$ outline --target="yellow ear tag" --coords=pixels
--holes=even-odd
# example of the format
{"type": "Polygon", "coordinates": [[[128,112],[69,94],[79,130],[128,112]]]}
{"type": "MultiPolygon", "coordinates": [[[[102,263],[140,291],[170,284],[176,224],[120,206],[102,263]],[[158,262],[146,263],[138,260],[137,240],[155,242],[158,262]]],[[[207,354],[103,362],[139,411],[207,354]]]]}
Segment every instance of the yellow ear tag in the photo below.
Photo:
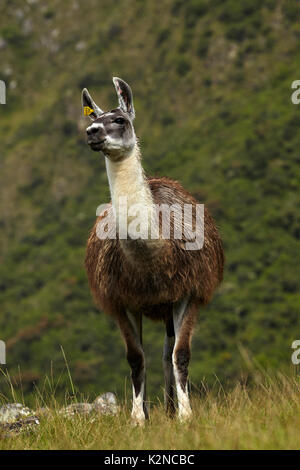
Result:
{"type": "Polygon", "coordinates": [[[94,112],[95,111],[91,108],[87,106],[85,106],[84,109],[84,115],[87,116],[94,112]]]}

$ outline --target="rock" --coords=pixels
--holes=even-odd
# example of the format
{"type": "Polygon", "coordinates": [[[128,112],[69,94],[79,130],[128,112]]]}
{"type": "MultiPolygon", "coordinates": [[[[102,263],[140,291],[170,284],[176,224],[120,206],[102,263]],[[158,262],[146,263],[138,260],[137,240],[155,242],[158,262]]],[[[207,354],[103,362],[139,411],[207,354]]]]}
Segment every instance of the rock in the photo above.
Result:
{"type": "Polygon", "coordinates": [[[0,50],[4,49],[6,47],[7,43],[1,36],[0,38],[0,50]]]}
{"type": "Polygon", "coordinates": [[[99,413],[107,415],[113,415],[117,414],[119,410],[119,406],[117,405],[117,401],[116,397],[113,393],[109,392],[107,392],[97,397],[94,401],[93,406],[94,404],[94,409],[99,413]]]}
{"type": "MultiPolygon", "coordinates": [[[[9,434],[24,431],[30,431],[40,424],[39,418],[47,416],[51,411],[47,408],[40,408],[34,412],[30,409],[19,403],[10,403],[0,407],[0,431],[3,430],[9,434]]],[[[116,397],[113,393],[107,392],[97,397],[93,403],[75,403],[61,409],[58,413],[66,417],[72,417],[79,414],[87,416],[93,415],[92,420],[96,419],[96,414],[110,415],[114,415],[119,412],[119,408],[116,397]]]]}
{"type": "Polygon", "coordinates": [[[19,403],[13,403],[11,404],[7,404],[0,407],[0,423],[3,424],[13,423],[22,418],[27,417],[31,415],[34,415],[34,412],[27,407],[19,403]]]}
{"type": "Polygon", "coordinates": [[[32,431],[35,427],[36,426],[40,424],[39,420],[37,416],[33,416],[24,419],[18,420],[12,423],[0,424],[0,429],[2,429],[8,433],[17,433],[25,431],[32,431]]]}
{"type": "Polygon", "coordinates": [[[23,33],[26,35],[28,35],[32,33],[34,28],[33,25],[33,20],[32,22],[31,18],[27,18],[24,22],[22,26],[23,33]]]}
{"type": "Polygon", "coordinates": [[[16,88],[18,84],[16,80],[12,80],[9,84],[9,88],[13,90],[16,88]]]}
{"type": "Polygon", "coordinates": [[[23,10],[20,8],[14,10],[15,17],[22,20],[23,19],[25,14],[23,10]]]}
{"type": "Polygon", "coordinates": [[[75,46],[75,50],[77,51],[81,51],[85,49],[87,46],[86,42],[84,41],[79,41],[75,46]]]}
{"type": "Polygon", "coordinates": [[[59,413],[64,415],[65,416],[73,416],[76,414],[80,414],[87,415],[91,413],[94,409],[93,405],[89,403],[77,403],[69,405],[67,407],[63,408],[59,411],[59,413]]]}
{"type": "Polygon", "coordinates": [[[14,433],[24,431],[31,431],[35,426],[40,424],[38,417],[34,415],[33,411],[19,403],[13,403],[11,404],[7,404],[0,407],[0,430],[4,430],[7,434],[14,433]]]}
{"type": "Polygon", "coordinates": [[[96,411],[98,413],[108,415],[115,415],[119,410],[116,397],[113,393],[107,392],[97,397],[93,403],[78,403],[72,404],[60,410],[59,413],[65,416],[73,416],[77,414],[89,415],[96,411]]]}

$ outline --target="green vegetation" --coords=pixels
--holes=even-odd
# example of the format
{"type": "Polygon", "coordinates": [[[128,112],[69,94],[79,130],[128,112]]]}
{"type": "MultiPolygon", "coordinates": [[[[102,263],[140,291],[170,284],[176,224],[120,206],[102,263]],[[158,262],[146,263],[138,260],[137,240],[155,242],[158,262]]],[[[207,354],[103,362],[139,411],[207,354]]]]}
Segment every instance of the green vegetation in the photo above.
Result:
{"type": "Polygon", "coordinates": [[[90,450],[94,449],[117,450],[149,450],[162,449],[166,450],[225,449],[241,450],[254,449],[268,450],[275,449],[300,449],[300,394],[299,381],[290,379],[282,375],[275,377],[264,377],[258,372],[255,386],[250,390],[238,384],[232,391],[226,391],[217,384],[211,389],[205,387],[205,396],[193,399],[194,416],[189,423],[182,424],[176,420],[166,419],[162,405],[152,406],[150,420],[143,428],[131,426],[128,404],[124,403],[117,416],[89,416],[80,415],[66,418],[59,413],[54,399],[48,414],[40,419],[40,426],[30,432],[24,431],[9,437],[0,436],[0,450],[24,449],[29,450],[53,449],[90,450]]]}
{"type": "MultiPolygon", "coordinates": [[[[35,399],[35,387],[42,387],[45,375],[51,373],[60,378],[55,391],[60,401],[70,388],[60,345],[64,348],[76,390],[92,398],[103,392],[112,391],[124,398],[124,379],[129,373],[119,332],[110,319],[96,310],[91,299],[83,266],[86,240],[94,220],[97,206],[110,198],[103,159],[90,151],[85,142],[87,119],[82,116],[80,89],[87,87],[104,110],[117,105],[111,76],[120,76],[130,83],[134,92],[137,134],[140,138],[147,173],[177,179],[211,210],[222,233],[226,256],[224,283],[206,309],[199,312],[199,320],[193,343],[191,381],[199,388],[203,379],[211,387],[217,376],[225,389],[252,382],[254,378],[239,351],[241,346],[250,351],[259,365],[267,369],[290,373],[291,343],[300,336],[300,217],[299,213],[300,153],[300,107],[291,103],[291,82],[299,78],[300,60],[299,37],[299,6],[297,1],[167,0],[161,2],[124,0],[118,2],[90,0],[40,1],[2,0],[0,11],[0,78],[7,82],[7,105],[0,107],[0,306],[0,338],[7,343],[7,369],[17,390],[29,406],[35,399]]],[[[263,389],[254,400],[253,410],[243,389],[238,389],[238,396],[245,406],[239,414],[230,398],[221,403],[221,415],[207,401],[196,403],[199,432],[194,443],[186,441],[173,445],[213,447],[297,447],[297,432],[286,439],[298,418],[299,402],[289,403],[287,398],[266,400],[263,389]],[[241,432],[236,441],[228,432],[229,422],[241,432]],[[266,441],[260,438],[259,430],[268,427],[270,433],[266,441]],[[213,444],[214,426],[219,430],[213,444]]],[[[98,447],[100,432],[90,442],[85,436],[98,425],[91,423],[75,436],[67,435],[71,428],[53,418],[40,436],[13,442],[7,445],[39,448],[52,446],[77,447],[81,437],[85,447],[98,447]],[[49,431],[54,437],[56,425],[66,437],[48,444],[45,436],[49,431]]],[[[148,389],[153,400],[161,396],[163,382],[161,360],[163,333],[161,326],[145,321],[145,342],[148,364],[148,389]]],[[[159,430],[163,419],[158,411],[153,413],[153,423],[145,432],[153,436],[153,447],[167,441],[168,431],[159,430]]],[[[141,434],[141,430],[131,430],[128,446],[141,434]]],[[[0,375],[0,392],[7,397],[5,379],[0,375]]],[[[110,429],[111,419],[103,419],[103,433],[110,429]]],[[[117,441],[107,441],[102,446],[113,449],[117,441]]]]}

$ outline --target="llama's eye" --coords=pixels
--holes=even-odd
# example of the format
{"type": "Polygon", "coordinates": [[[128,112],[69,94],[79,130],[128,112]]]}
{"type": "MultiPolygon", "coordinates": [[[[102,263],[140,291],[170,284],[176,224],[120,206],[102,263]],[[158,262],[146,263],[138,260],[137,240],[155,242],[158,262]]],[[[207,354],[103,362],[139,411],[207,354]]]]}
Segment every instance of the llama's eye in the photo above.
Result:
{"type": "Polygon", "coordinates": [[[125,120],[124,118],[118,118],[114,120],[115,123],[120,124],[124,124],[125,120]]]}

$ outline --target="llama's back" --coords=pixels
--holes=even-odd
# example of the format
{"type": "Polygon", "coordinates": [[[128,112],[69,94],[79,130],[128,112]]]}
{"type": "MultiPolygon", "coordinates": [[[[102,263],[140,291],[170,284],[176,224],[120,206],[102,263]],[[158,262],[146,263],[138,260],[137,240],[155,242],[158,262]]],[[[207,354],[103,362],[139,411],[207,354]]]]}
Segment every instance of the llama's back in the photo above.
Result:
{"type": "MultiPolygon", "coordinates": [[[[144,257],[138,257],[142,262],[136,262],[126,256],[118,238],[99,239],[97,235],[97,225],[104,217],[113,224],[114,218],[111,204],[107,210],[106,214],[101,214],[96,221],[88,240],[85,263],[91,290],[98,306],[107,313],[112,314],[125,307],[132,311],[141,311],[157,318],[164,317],[169,310],[169,304],[189,296],[200,304],[206,304],[210,299],[214,291],[222,279],[223,273],[224,256],[221,239],[214,222],[208,211],[204,207],[204,242],[201,250],[185,250],[186,241],[184,234],[182,239],[174,239],[171,232],[171,240],[164,240],[163,248],[158,256],[152,259],[147,257],[146,242],[137,240],[131,241],[144,257]]],[[[155,204],[177,205],[181,207],[185,204],[191,204],[195,206],[197,202],[178,182],[165,178],[149,178],[147,182],[150,186],[155,204]]]]}

